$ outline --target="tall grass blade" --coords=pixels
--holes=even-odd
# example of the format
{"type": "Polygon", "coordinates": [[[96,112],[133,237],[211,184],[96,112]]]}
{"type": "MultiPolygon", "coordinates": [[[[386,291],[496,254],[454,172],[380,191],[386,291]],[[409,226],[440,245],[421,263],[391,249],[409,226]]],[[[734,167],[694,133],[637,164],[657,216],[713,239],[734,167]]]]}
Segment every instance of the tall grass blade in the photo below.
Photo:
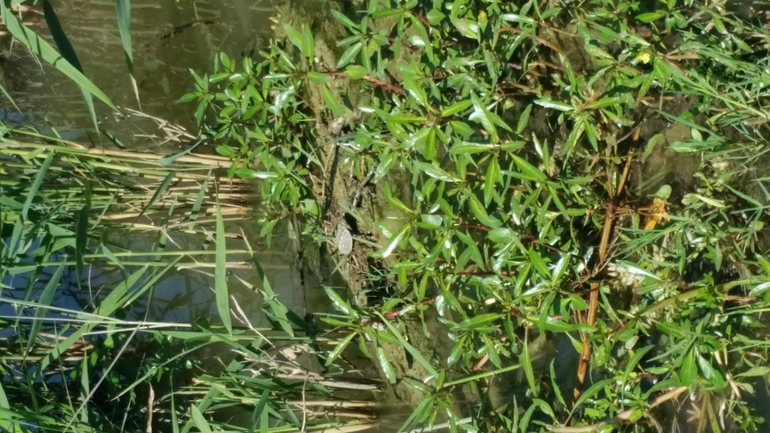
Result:
{"type": "Polygon", "coordinates": [[[191,409],[191,413],[193,422],[200,432],[205,433],[212,433],[211,427],[209,425],[208,421],[207,421],[198,407],[192,404],[191,409]]]}
{"type": "MultiPolygon", "coordinates": [[[[62,56],[75,68],[82,74],[85,74],[72,44],[63,29],[56,13],[52,6],[48,0],[43,0],[42,4],[45,20],[58,49],[62,56]]],[[[80,86],[80,90],[97,133],[99,130],[92,96],[84,87],[80,86]]]]}
{"type": "Polygon", "coordinates": [[[28,221],[28,212],[35,198],[53,160],[54,156],[54,152],[49,152],[49,154],[41,165],[36,175],[31,188],[27,193],[27,197],[21,212],[21,214],[23,221],[28,221]]]}
{"type": "Polygon", "coordinates": [[[15,101],[8,92],[5,88],[4,86],[0,85],[0,91],[11,103],[16,110],[17,112],[21,113],[22,111],[15,102],[15,101]]]}
{"type": "Polygon", "coordinates": [[[113,110],[118,111],[118,109],[107,95],[103,93],[100,89],[59,53],[47,42],[33,31],[22,24],[4,2],[0,2],[0,14],[7,29],[14,37],[22,43],[34,54],[38,56],[61,72],[82,88],[102,101],[113,110]]]}
{"type": "Polygon", "coordinates": [[[202,184],[192,208],[189,217],[190,224],[188,225],[189,229],[193,229],[195,225],[195,221],[199,218],[200,212],[206,193],[208,189],[208,179],[211,175],[211,170],[210,170],[207,178],[202,184]]]}
{"type": "Polygon", "coordinates": [[[230,314],[229,296],[227,284],[227,267],[226,269],[227,258],[226,239],[224,225],[224,221],[222,215],[220,202],[217,193],[216,200],[216,246],[215,289],[217,310],[224,325],[230,335],[232,335],[232,322],[230,314]]]}
{"type": "MultiPolygon", "coordinates": [[[[136,271],[120,284],[107,296],[99,307],[94,311],[96,316],[106,317],[111,315],[120,308],[126,306],[123,297],[127,292],[144,274],[147,270],[149,266],[145,266],[136,271]]],[[[50,364],[57,359],[71,347],[75,343],[82,338],[85,333],[90,331],[105,320],[97,317],[76,330],[52,349],[41,362],[40,367],[40,371],[45,371],[50,364]]],[[[160,273],[165,273],[167,268],[160,273]]]]}
{"type": "Polygon", "coordinates": [[[262,394],[254,409],[250,426],[249,425],[248,433],[254,433],[258,423],[262,417],[268,417],[267,413],[265,410],[268,401],[269,395],[269,390],[265,389],[262,394]]]}
{"type": "Polygon", "coordinates": [[[175,179],[176,175],[175,171],[170,171],[167,175],[159,187],[155,191],[150,199],[139,214],[133,221],[132,225],[136,223],[152,206],[160,198],[161,198],[170,185],[173,180],[175,179]]]}
{"type": "Polygon", "coordinates": [[[84,266],[84,257],[87,251],[88,233],[90,210],[90,188],[86,188],[86,202],[78,213],[78,217],[76,229],[76,271],[78,279],[78,286],[80,283],[80,279],[82,278],[84,266]]]}
{"type": "Polygon", "coordinates": [[[132,51],[132,44],[130,26],[130,11],[131,7],[130,0],[116,0],[117,16],[120,35],[124,53],[132,85],[139,109],[141,111],[141,104],[137,85],[135,77],[134,66],[132,51]]]}
{"type": "MultiPolygon", "coordinates": [[[[0,382],[0,408],[3,412],[10,411],[10,406],[8,398],[2,385],[4,385],[0,382]]],[[[14,423],[10,420],[11,416],[0,416],[0,429],[10,432],[16,430],[12,428],[14,423]]]]}
{"type": "Polygon", "coordinates": [[[61,277],[65,268],[63,262],[56,270],[47,283],[38,301],[38,306],[35,312],[35,319],[32,324],[28,341],[28,349],[32,349],[42,325],[42,320],[46,315],[49,310],[45,307],[50,305],[57,288],[61,280],[61,277]]]}

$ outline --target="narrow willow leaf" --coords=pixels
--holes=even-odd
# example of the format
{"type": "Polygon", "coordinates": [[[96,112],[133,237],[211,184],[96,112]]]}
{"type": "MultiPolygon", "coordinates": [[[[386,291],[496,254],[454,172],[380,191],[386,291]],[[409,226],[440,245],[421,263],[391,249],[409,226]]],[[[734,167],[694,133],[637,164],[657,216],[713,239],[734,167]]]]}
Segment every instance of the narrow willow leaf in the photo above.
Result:
{"type": "Polygon", "coordinates": [[[595,383],[590,387],[582,393],[575,403],[573,407],[579,407],[583,403],[588,400],[592,398],[603,388],[612,384],[615,381],[612,379],[605,379],[595,383]]]}
{"type": "Polygon", "coordinates": [[[229,292],[227,282],[227,253],[226,236],[219,198],[219,194],[215,197],[216,203],[216,232],[215,285],[215,294],[217,310],[224,326],[228,333],[232,336],[232,322],[230,312],[230,307],[229,292]]]}
{"type": "Polygon", "coordinates": [[[304,51],[303,40],[302,34],[295,28],[288,24],[284,24],[283,26],[287,36],[291,43],[306,57],[309,55],[304,51]]]}
{"type": "Polygon", "coordinates": [[[309,71],[307,74],[309,80],[316,84],[323,84],[333,79],[331,75],[324,73],[313,71],[309,71]]]}
{"type": "Polygon", "coordinates": [[[409,207],[401,201],[401,200],[394,196],[389,184],[386,182],[384,190],[386,201],[397,209],[401,211],[411,215],[415,214],[415,210],[409,207]]]}
{"type": "Polygon", "coordinates": [[[724,389],[728,384],[721,372],[712,366],[710,361],[705,358],[700,354],[697,354],[697,363],[699,367],[704,379],[717,389],[724,389]]]}
{"type": "Polygon", "coordinates": [[[357,42],[346,49],[340,57],[337,65],[337,69],[341,69],[350,63],[358,54],[361,50],[363,46],[363,42],[357,42]]]}
{"type": "Polygon", "coordinates": [[[455,324],[450,328],[454,331],[466,331],[480,328],[488,325],[504,317],[502,314],[496,313],[482,313],[484,314],[479,314],[464,320],[461,322],[455,324]]]}
{"type": "Polygon", "coordinates": [[[413,161],[414,167],[424,173],[430,177],[440,180],[448,182],[458,182],[462,179],[460,179],[446,171],[432,164],[419,161],[413,161]]]}
{"type": "Polygon", "coordinates": [[[684,386],[691,386],[695,384],[697,380],[697,368],[695,358],[694,351],[691,347],[684,357],[682,364],[679,371],[680,380],[684,386]]]}
{"type": "Polygon", "coordinates": [[[484,179],[484,206],[489,206],[494,198],[495,186],[497,182],[501,179],[501,174],[498,157],[494,156],[490,162],[484,179]]]}
{"type": "Polygon", "coordinates": [[[379,9],[370,14],[373,19],[379,19],[402,14],[405,12],[403,10],[395,8],[390,9],[379,9]]]}
{"type": "Polygon", "coordinates": [[[401,240],[406,234],[410,228],[410,224],[405,224],[403,228],[395,235],[390,239],[383,249],[381,256],[383,258],[389,257],[396,248],[401,240]]]}
{"type": "Polygon", "coordinates": [[[354,338],[358,335],[356,332],[351,333],[335,346],[326,359],[325,366],[331,366],[334,362],[342,353],[352,340],[354,338]]]}
{"type": "Polygon", "coordinates": [[[659,10],[654,12],[643,13],[635,17],[636,20],[643,23],[650,23],[666,16],[668,12],[663,10],[659,10]]]}
{"type": "Polygon", "coordinates": [[[522,158],[515,155],[510,155],[516,165],[519,169],[522,178],[529,180],[540,182],[546,181],[547,177],[544,173],[528,162],[522,158]]]}
{"type": "Polygon", "coordinates": [[[390,170],[397,162],[397,156],[396,152],[391,151],[380,157],[380,161],[377,166],[375,170],[375,174],[374,179],[376,183],[383,179],[390,170]]]}
{"type": "Polygon", "coordinates": [[[530,115],[532,110],[533,104],[528,104],[525,109],[519,117],[517,124],[516,132],[519,134],[522,134],[526,128],[528,124],[530,115]]]}
{"type": "Polygon", "coordinates": [[[332,93],[326,85],[322,85],[322,93],[324,102],[334,115],[338,117],[342,117],[346,114],[347,110],[345,106],[341,104],[336,95],[332,94],[332,93]]]}
{"type": "Polygon", "coordinates": [[[575,110],[574,106],[560,102],[549,99],[538,99],[533,102],[538,105],[548,108],[567,112],[575,110]]]}
{"type": "Polygon", "coordinates": [[[329,287],[323,287],[327,295],[337,309],[338,310],[346,315],[351,315],[352,309],[350,305],[343,299],[339,295],[336,291],[329,287]]]}
{"type": "MultiPolygon", "coordinates": [[[[524,370],[528,385],[529,389],[536,397],[539,393],[539,388],[538,384],[535,379],[534,369],[531,356],[529,349],[530,343],[527,336],[529,334],[525,334],[525,338],[522,350],[522,356],[521,362],[524,370]]],[[[545,338],[544,335],[539,338],[545,338]]]]}
{"type": "Polygon", "coordinates": [[[439,374],[435,369],[432,364],[425,359],[422,354],[409,343],[404,338],[396,328],[389,320],[382,316],[379,312],[375,310],[374,313],[379,317],[389,330],[398,340],[400,345],[410,353],[414,359],[416,361],[427,370],[431,378],[437,378],[439,374]]]}
{"type": "Polygon", "coordinates": [[[315,54],[315,43],[313,35],[309,27],[304,27],[302,35],[302,51],[305,56],[309,59],[313,58],[315,54]]]}
{"type": "Polygon", "coordinates": [[[494,144],[487,143],[460,142],[451,147],[450,154],[456,154],[479,153],[488,152],[497,148],[494,144]]]}
{"type": "Polygon", "coordinates": [[[440,115],[442,118],[449,117],[462,112],[466,110],[472,106],[473,102],[469,100],[465,100],[453,104],[450,106],[442,110],[440,115]]]}
{"type": "Polygon", "coordinates": [[[500,221],[492,217],[490,217],[481,201],[472,193],[470,193],[468,198],[469,200],[469,205],[470,209],[473,214],[478,220],[481,223],[485,226],[494,229],[499,227],[503,224],[500,221]]]}
{"type": "Polygon", "coordinates": [[[335,9],[331,9],[331,12],[335,19],[345,26],[354,31],[358,31],[360,27],[356,24],[349,18],[335,9]]]}
{"type": "Polygon", "coordinates": [[[395,371],[389,361],[382,347],[378,345],[377,350],[377,358],[380,366],[385,376],[391,384],[396,384],[396,376],[395,371]]]}

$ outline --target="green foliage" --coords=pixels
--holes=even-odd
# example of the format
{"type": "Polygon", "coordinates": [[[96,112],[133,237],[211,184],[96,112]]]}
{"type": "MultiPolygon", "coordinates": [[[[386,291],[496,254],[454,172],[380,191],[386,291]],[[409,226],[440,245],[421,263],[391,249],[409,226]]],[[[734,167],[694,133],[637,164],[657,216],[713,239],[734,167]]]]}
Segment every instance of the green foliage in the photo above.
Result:
{"type": "MultiPolygon", "coordinates": [[[[312,189],[313,179],[329,176],[320,151],[338,138],[318,127],[351,111],[365,112],[365,117],[346,138],[346,151],[366,161],[383,187],[385,202],[405,215],[400,227],[388,229],[371,256],[389,269],[394,298],[364,309],[354,309],[336,293],[329,294],[346,319],[329,318],[327,322],[349,332],[330,360],[356,339],[378,364],[389,382],[399,381],[381,344],[401,344],[428,373],[417,386],[427,396],[403,429],[446,415],[454,397],[444,382],[448,374],[468,375],[464,382],[485,390],[488,384],[474,373],[486,359],[499,371],[516,362],[523,364],[525,380],[516,385],[530,388],[509,409],[486,417],[483,402],[471,421],[477,431],[558,431],[562,422],[575,426],[598,424],[622,415],[638,432],[651,428],[649,404],[669,388],[685,386],[713,410],[722,410],[734,424],[751,431],[757,421],[741,401],[758,383],[753,372],[765,373],[768,349],[758,317],[767,308],[769,283],[764,226],[769,198],[757,149],[762,149],[769,113],[765,109],[769,32],[719,8],[694,0],[647,4],[597,0],[567,6],[557,2],[371,1],[356,16],[330,12],[350,36],[337,42],[337,65],[321,65],[313,59],[318,42],[309,28],[285,27],[287,40],[261,52],[259,62],[245,58],[240,69],[224,54],[212,76],[196,76],[196,90],[181,99],[198,103],[196,118],[208,134],[221,141],[218,152],[233,159],[230,175],[261,179],[262,198],[276,213],[268,227],[288,212],[318,214],[319,207],[303,203],[327,198],[312,189]],[[549,368],[537,368],[526,332],[542,334],[581,350],[580,332],[593,346],[589,380],[574,403],[563,375],[542,381],[549,368]],[[416,356],[397,318],[425,320],[425,311],[435,309],[455,346],[446,358],[416,356]],[[632,211],[652,203],[650,187],[679,180],[669,206],[669,219],[645,230],[644,211],[628,213],[628,224],[616,219],[608,258],[597,257],[606,213],[617,208],[632,211]],[[391,170],[408,174],[411,202],[395,197],[387,183],[391,170]],[[663,156],[691,162],[664,181],[651,179],[663,156]],[[594,325],[577,319],[589,310],[589,282],[599,288],[599,318],[594,325]],[[368,95],[360,105],[345,97],[351,91],[368,95]],[[638,178],[626,183],[629,157],[638,178]],[[673,135],[669,122],[686,129],[688,135],[673,135]],[[607,268],[626,277],[621,288],[607,268]]],[[[451,412],[450,424],[463,415],[451,412]]]]}

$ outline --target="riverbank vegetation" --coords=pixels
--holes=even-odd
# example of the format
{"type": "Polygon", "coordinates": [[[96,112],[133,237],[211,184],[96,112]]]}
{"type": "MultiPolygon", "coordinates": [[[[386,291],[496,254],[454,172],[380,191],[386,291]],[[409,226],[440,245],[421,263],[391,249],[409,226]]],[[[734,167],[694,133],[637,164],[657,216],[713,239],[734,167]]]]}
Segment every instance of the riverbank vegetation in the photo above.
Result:
{"type": "Polygon", "coordinates": [[[2,143],[3,284],[21,294],[4,302],[17,310],[5,328],[13,330],[0,401],[7,430],[113,430],[138,429],[280,431],[371,429],[372,394],[387,431],[593,431],[757,431],[765,425],[768,374],[767,311],[769,302],[767,155],[770,19],[761,5],[680,0],[619,3],[605,0],[581,2],[373,1],[347,3],[291,3],[280,6],[272,44],[245,58],[222,52],[211,71],[192,71],[196,86],[179,101],[190,105],[201,131],[199,143],[219,154],[200,158],[189,151],[150,158],[125,152],[96,152],[57,140],[9,130],[2,143]],[[258,185],[261,241],[268,245],[288,231],[298,244],[303,272],[318,277],[334,309],[301,319],[280,304],[247,238],[245,251],[227,249],[224,209],[243,208],[245,186],[258,185]],[[208,268],[220,323],[151,325],[126,315],[126,306],[139,304],[165,274],[182,266],[208,268]],[[232,255],[245,256],[260,280],[249,283],[273,329],[252,327],[227,286],[232,255]],[[77,310],[58,311],[67,326],[51,318],[51,300],[66,280],[80,290],[84,278],[102,278],[92,267],[108,266],[122,276],[106,295],[89,296],[77,310]],[[159,237],[152,251],[116,250],[115,236],[136,233],[147,218],[159,237]],[[174,230],[195,231],[203,240],[195,251],[166,250],[174,230]],[[233,359],[195,358],[210,346],[224,347],[233,359]],[[134,339],[145,334],[141,351],[134,339]],[[223,185],[239,189],[226,196],[223,185]]]}
{"type": "Polygon", "coordinates": [[[196,75],[196,90],[181,99],[196,104],[196,119],[218,143],[217,152],[233,159],[233,176],[262,179],[262,195],[273,216],[265,220],[265,234],[289,214],[304,219],[306,235],[338,261],[331,268],[345,275],[348,292],[328,290],[338,311],[322,321],[347,336],[334,354],[347,344],[372,358],[395,399],[413,407],[401,431],[444,422],[448,428],[481,431],[670,431],[688,424],[697,431],[746,431],[763,421],[758,397],[768,371],[765,318],[768,281],[765,153],[768,43],[767,16],[755,6],[687,1],[620,3],[597,0],[575,4],[535,2],[457,2],[365,2],[329,12],[344,30],[330,30],[325,17],[303,20],[300,5],[284,14],[276,42],[253,59],[235,61],[223,53],[211,75],[196,75]],[[339,233],[351,232],[355,245],[341,247],[339,233]]]}

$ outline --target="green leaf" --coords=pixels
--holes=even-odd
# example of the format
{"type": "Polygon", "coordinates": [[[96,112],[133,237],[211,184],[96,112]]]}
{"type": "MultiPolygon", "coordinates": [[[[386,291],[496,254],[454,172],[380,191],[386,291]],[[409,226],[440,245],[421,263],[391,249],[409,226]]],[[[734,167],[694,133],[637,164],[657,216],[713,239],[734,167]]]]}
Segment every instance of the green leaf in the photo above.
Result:
{"type": "Polygon", "coordinates": [[[697,356],[697,363],[703,375],[703,378],[707,381],[713,386],[718,389],[724,389],[728,384],[723,376],[720,371],[712,367],[711,363],[699,353],[697,356]]]}
{"type": "Polygon", "coordinates": [[[384,177],[389,171],[397,162],[397,153],[391,151],[380,157],[380,161],[377,166],[375,170],[375,174],[374,178],[375,184],[384,178],[384,177]]]}
{"type": "Polygon", "coordinates": [[[460,179],[446,171],[429,163],[425,163],[420,161],[412,161],[413,167],[431,177],[440,180],[448,182],[458,182],[462,179],[460,179]]]}
{"type": "Polygon", "coordinates": [[[411,224],[405,224],[399,232],[395,235],[391,237],[388,242],[383,249],[381,256],[383,258],[387,258],[396,248],[403,237],[404,237],[411,227],[411,224]]]}
{"type": "Polygon", "coordinates": [[[405,12],[401,9],[391,8],[393,9],[383,9],[377,10],[369,15],[374,19],[379,19],[402,14],[405,12]]]}
{"type": "Polygon", "coordinates": [[[595,383],[590,387],[582,393],[573,406],[574,407],[579,407],[586,401],[592,398],[603,388],[610,385],[614,382],[614,379],[605,379],[595,383]]]}
{"type": "Polygon", "coordinates": [[[461,322],[455,324],[450,328],[454,331],[467,331],[484,327],[504,317],[502,314],[494,313],[487,313],[483,314],[479,314],[464,320],[461,322]]]}
{"type": "Polygon", "coordinates": [[[498,157],[494,156],[490,161],[484,180],[484,205],[489,206],[494,198],[495,186],[497,182],[501,182],[502,180],[501,172],[499,164],[498,157]]]}
{"type": "Polygon", "coordinates": [[[351,65],[346,68],[345,72],[344,72],[346,76],[350,77],[352,79],[356,80],[364,78],[367,74],[367,70],[363,66],[357,65],[351,65]]]}
{"type": "Polygon", "coordinates": [[[426,17],[429,23],[434,26],[438,25],[446,16],[446,15],[439,10],[437,9],[431,9],[426,15],[426,17]]]}
{"type": "Polygon", "coordinates": [[[669,12],[662,10],[657,10],[659,11],[644,13],[636,16],[635,19],[640,22],[645,23],[649,23],[657,20],[666,16],[669,12]]]}
{"type": "Polygon", "coordinates": [[[331,75],[324,73],[313,71],[309,71],[307,74],[309,80],[314,83],[320,85],[325,83],[333,79],[331,75]]]}
{"type": "Polygon", "coordinates": [[[363,46],[363,42],[357,42],[346,49],[341,56],[339,60],[337,65],[337,69],[340,69],[345,66],[349,64],[358,54],[361,50],[363,46]]]}
{"type": "Polygon", "coordinates": [[[517,124],[516,132],[519,134],[522,134],[526,128],[528,124],[529,118],[532,110],[533,104],[528,104],[525,109],[519,117],[517,124]]]}
{"type": "Polygon", "coordinates": [[[470,210],[477,219],[481,223],[485,226],[494,229],[499,227],[503,224],[498,220],[489,216],[484,206],[478,199],[474,193],[470,193],[468,197],[470,210]]]}
{"type": "Polygon", "coordinates": [[[337,309],[338,310],[346,315],[353,315],[351,306],[343,299],[333,289],[329,287],[323,287],[328,297],[332,302],[337,309]]]}
{"type": "Polygon", "coordinates": [[[191,405],[191,414],[192,420],[197,429],[202,433],[213,433],[213,432],[208,422],[203,415],[200,409],[195,405],[191,405]]]}
{"type": "Polygon", "coordinates": [[[34,320],[29,330],[28,347],[31,348],[35,347],[37,337],[48,311],[47,306],[50,306],[57,289],[59,286],[65,266],[65,262],[62,262],[48,281],[40,296],[35,309],[34,320]]]}
{"type": "Polygon", "coordinates": [[[463,101],[457,102],[448,107],[443,110],[440,115],[442,118],[449,117],[464,111],[472,106],[473,102],[469,100],[465,100],[463,101]]]}
{"type": "Polygon", "coordinates": [[[557,110],[567,112],[575,110],[575,108],[571,105],[549,99],[538,99],[534,101],[534,103],[543,107],[557,110]]]}
{"type": "Polygon", "coordinates": [[[471,39],[478,40],[480,36],[480,31],[478,23],[467,19],[454,18],[451,21],[454,26],[459,32],[462,35],[466,37],[471,39]]]}
{"type": "Polygon", "coordinates": [[[484,129],[490,134],[493,142],[498,142],[498,136],[497,131],[491,116],[491,114],[478,98],[475,94],[471,94],[472,103],[474,110],[469,118],[481,124],[484,129]]]}
{"type": "Polygon", "coordinates": [[[302,51],[305,56],[310,60],[312,60],[315,54],[315,44],[313,35],[309,28],[305,27],[302,34],[302,51]]]}
{"type": "MultiPolygon", "coordinates": [[[[529,351],[530,342],[528,340],[525,333],[525,339],[522,350],[522,354],[521,363],[523,367],[527,381],[529,389],[533,394],[533,396],[537,396],[539,393],[539,388],[538,384],[535,380],[534,369],[529,351]]],[[[546,338],[543,335],[542,338],[546,338]]]]}
{"type": "Polygon", "coordinates": [[[543,182],[548,178],[545,174],[534,166],[522,158],[515,155],[511,155],[511,157],[518,168],[520,173],[518,177],[528,180],[539,182],[543,182]]]}
{"type": "Polygon", "coordinates": [[[346,16],[337,10],[331,9],[331,12],[335,19],[349,29],[357,32],[360,31],[360,27],[356,24],[350,19],[346,16]]]}
{"type": "Polygon", "coordinates": [[[456,155],[459,154],[467,154],[487,152],[491,151],[499,147],[489,143],[477,143],[467,142],[459,142],[450,148],[450,154],[456,155]]]}
{"type": "Polygon", "coordinates": [[[378,345],[376,351],[379,364],[385,376],[391,384],[396,384],[396,376],[395,372],[386,355],[382,347],[378,345]]]}
{"type": "Polygon", "coordinates": [[[394,326],[384,317],[378,311],[374,310],[374,314],[378,316],[386,326],[391,333],[399,340],[399,344],[411,354],[414,360],[418,362],[430,375],[434,379],[440,376],[431,363],[427,361],[419,351],[414,348],[411,344],[407,342],[394,326]]]}
{"type": "Polygon", "coordinates": [[[342,353],[352,340],[352,339],[358,335],[357,333],[353,332],[348,335],[340,342],[339,342],[329,354],[324,365],[328,367],[331,366],[334,362],[342,353]]]}
{"type": "Polygon", "coordinates": [[[551,273],[541,255],[534,249],[530,248],[528,256],[529,254],[530,261],[541,276],[547,279],[550,279],[551,273]]]}
{"type": "Polygon", "coordinates": [[[322,85],[322,89],[323,99],[325,103],[335,116],[339,117],[343,117],[347,112],[347,108],[343,105],[340,102],[334,94],[330,91],[326,85],[322,85]]]}
{"type": "Polygon", "coordinates": [[[288,38],[295,47],[299,49],[302,54],[307,58],[311,58],[314,53],[308,53],[304,50],[306,49],[303,35],[295,28],[288,24],[283,25],[285,31],[288,38]]]}
{"type": "Polygon", "coordinates": [[[390,205],[403,212],[411,215],[415,214],[415,210],[409,207],[405,204],[399,199],[393,195],[390,185],[386,183],[384,187],[384,191],[386,200],[390,205]]]}
{"type": "Polygon", "coordinates": [[[690,387],[696,383],[697,377],[697,368],[695,359],[694,350],[690,349],[686,354],[683,359],[682,364],[680,368],[679,374],[682,385],[690,387]]]}

